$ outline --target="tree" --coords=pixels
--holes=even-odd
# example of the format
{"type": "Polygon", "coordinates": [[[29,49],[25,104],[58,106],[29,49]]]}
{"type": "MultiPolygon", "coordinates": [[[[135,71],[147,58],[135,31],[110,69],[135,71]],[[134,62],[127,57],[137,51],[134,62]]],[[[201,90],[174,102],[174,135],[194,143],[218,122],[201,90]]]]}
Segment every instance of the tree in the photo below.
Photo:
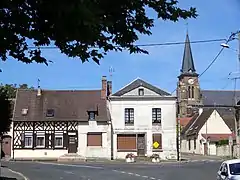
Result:
{"type": "Polygon", "coordinates": [[[26,0],[11,1],[7,0],[0,0],[0,56],[4,62],[8,55],[16,59],[25,63],[30,63],[35,62],[48,64],[49,60],[43,57],[41,53],[41,46],[50,46],[54,45],[63,53],[70,57],[78,57],[84,62],[90,59],[99,64],[100,59],[110,51],[121,51],[125,49],[131,53],[149,53],[145,50],[133,44],[139,39],[139,34],[151,35],[151,29],[154,25],[154,19],[150,18],[146,13],[147,8],[156,12],[158,19],[174,21],[175,22],[180,19],[197,18],[196,8],[183,9],[179,8],[177,0],[123,0],[119,1],[107,0],[39,0],[36,1],[26,0]],[[31,42],[32,46],[28,43],[31,42]]]}
{"type": "Polygon", "coordinates": [[[28,87],[28,85],[26,84],[21,84],[18,86],[15,84],[4,84],[6,85],[1,84],[0,87],[1,88],[2,88],[6,91],[7,95],[8,98],[11,99],[15,98],[16,94],[16,92],[17,88],[24,89],[34,89],[34,87],[28,87]]]}
{"type": "Polygon", "coordinates": [[[0,112],[1,116],[0,127],[0,140],[2,135],[10,130],[11,121],[11,117],[12,107],[11,102],[8,97],[7,92],[4,88],[0,87],[0,112]]]}

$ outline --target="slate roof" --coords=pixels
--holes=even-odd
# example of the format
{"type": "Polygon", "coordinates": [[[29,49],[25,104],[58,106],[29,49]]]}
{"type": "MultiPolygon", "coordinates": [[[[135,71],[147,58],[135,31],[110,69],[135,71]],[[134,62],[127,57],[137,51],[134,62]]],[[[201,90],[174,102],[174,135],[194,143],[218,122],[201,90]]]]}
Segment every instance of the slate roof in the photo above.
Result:
{"type": "Polygon", "coordinates": [[[171,94],[154,86],[139,78],[138,78],[132,82],[118,91],[111,96],[121,96],[139,87],[141,87],[141,86],[146,88],[162,96],[171,96],[171,94]]]}
{"type": "Polygon", "coordinates": [[[182,64],[181,73],[184,74],[196,74],[196,70],[194,64],[192,53],[189,37],[188,33],[186,36],[184,51],[183,59],[182,64]]]}
{"type": "Polygon", "coordinates": [[[218,112],[226,124],[229,128],[229,129],[233,131],[235,129],[235,125],[234,109],[232,108],[204,108],[202,113],[196,118],[191,120],[183,130],[182,133],[182,135],[187,136],[194,135],[198,134],[198,133],[210,116],[213,112],[215,110],[218,112]]]}
{"type": "Polygon", "coordinates": [[[235,100],[234,95],[236,98],[237,101],[240,100],[240,91],[235,91],[235,96],[234,94],[234,91],[229,91],[231,90],[226,91],[214,90],[201,90],[202,98],[204,107],[208,106],[225,107],[233,107],[231,106],[235,105],[235,100]]]}
{"type": "Polygon", "coordinates": [[[109,117],[107,110],[106,100],[101,99],[101,90],[87,90],[83,91],[77,90],[72,91],[70,90],[59,91],[49,90],[42,90],[40,98],[37,95],[37,90],[18,89],[14,118],[14,121],[75,121],[88,121],[88,115],[87,110],[94,110],[98,112],[98,116],[96,116],[96,121],[108,121],[109,117]],[[46,117],[46,113],[47,109],[54,109],[54,117],[46,117]],[[28,114],[25,116],[22,115],[22,109],[28,108],[28,114]]]}

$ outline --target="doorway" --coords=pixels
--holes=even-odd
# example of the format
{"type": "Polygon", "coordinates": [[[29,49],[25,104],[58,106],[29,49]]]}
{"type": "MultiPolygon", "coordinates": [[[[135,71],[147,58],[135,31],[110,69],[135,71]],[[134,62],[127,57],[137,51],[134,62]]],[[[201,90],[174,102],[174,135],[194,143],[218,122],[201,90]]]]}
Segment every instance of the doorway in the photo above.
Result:
{"type": "Polygon", "coordinates": [[[77,152],[78,142],[77,133],[75,132],[70,132],[72,133],[68,133],[68,153],[76,153],[77,152]]]}
{"type": "Polygon", "coordinates": [[[145,134],[137,134],[137,155],[140,156],[145,156],[145,146],[146,148],[145,139],[145,134]]]}

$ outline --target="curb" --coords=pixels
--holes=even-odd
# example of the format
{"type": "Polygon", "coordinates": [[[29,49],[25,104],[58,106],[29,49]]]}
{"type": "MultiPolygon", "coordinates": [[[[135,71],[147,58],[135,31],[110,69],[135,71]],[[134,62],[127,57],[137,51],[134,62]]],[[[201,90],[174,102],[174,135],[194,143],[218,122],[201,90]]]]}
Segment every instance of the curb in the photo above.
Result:
{"type": "Polygon", "coordinates": [[[28,178],[21,173],[13,170],[9,168],[7,168],[9,171],[20,176],[25,180],[30,180],[28,178]]]}

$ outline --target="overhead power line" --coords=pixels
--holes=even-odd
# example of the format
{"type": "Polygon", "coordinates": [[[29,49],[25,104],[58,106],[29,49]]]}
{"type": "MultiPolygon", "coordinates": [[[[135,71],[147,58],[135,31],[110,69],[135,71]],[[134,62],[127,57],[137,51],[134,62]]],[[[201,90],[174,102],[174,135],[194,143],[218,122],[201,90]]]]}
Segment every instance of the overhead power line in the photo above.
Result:
{"type": "MultiPolygon", "coordinates": [[[[144,44],[136,44],[136,46],[141,47],[146,47],[161,46],[167,46],[178,45],[185,44],[185,42],[168,42],[164,43],[152,43],[146,44],[148,43],[144,44]]],[[[226,41],[226,39],[210,39],[208,40],[202,40],[192,41],[189,43],[193,44],[206,43],[215,42],[226,41]]],[[[42,49],[56,49],[59,47],[55,46],[41,46],[38,48],[42,49]]],[[[32,49],[34,49],[38,47],[32,46],[31,46],[27,48],[32,49]]],[[[119,46],[113,46],[116,47],[121,47],[119,46]]]]}
{"type": "MultiPolygon", "coordinates": [[[[226,47],[222,47],[215,57],[214,58],[206,68],[198,77],[199,78],[209,69],[218,58],[224,49],[226,47]]],[[[227,40],[225,40],[226,42],[225,41],[226,45],[229,41],[231,41],[234,35],[234,33],[231,33],[231,34],[227,40]]],[[[170,93],[172,94],[178,89],[176,88],[170,93]]],[[[197,79],[194,80],[194,81],[195,82],[197,79]]]]}

